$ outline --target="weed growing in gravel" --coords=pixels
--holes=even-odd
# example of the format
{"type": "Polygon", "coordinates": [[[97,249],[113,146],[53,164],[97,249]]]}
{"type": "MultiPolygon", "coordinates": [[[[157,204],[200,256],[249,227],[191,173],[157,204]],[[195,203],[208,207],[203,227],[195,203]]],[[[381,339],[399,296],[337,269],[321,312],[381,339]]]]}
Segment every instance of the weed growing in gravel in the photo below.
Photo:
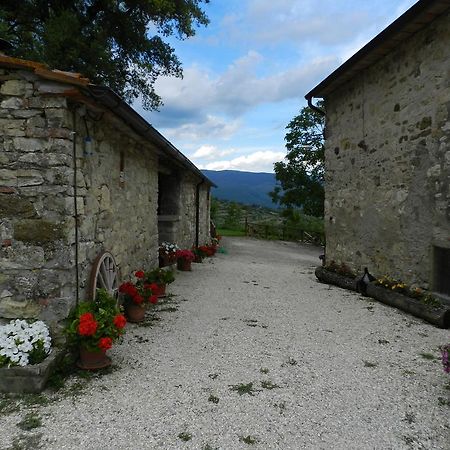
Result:
{"type": "Polygon", "coordinates": [[[5,395],[1,395],[0,398],[0,414],[6,415],[9,414],[14,413],[20,410],[20,407],[18,403],[15,399],[10,398],[5,395]]]}
{"type": "Polygon", "coordinates": [[[258,441],[256,438],[249,435],[247,436],[240,436],[239,439],[240,441],[246,443],[244,444],[252,445],[256,444],[258,441]]]}
{"type": "Polygon", "coordinates": [[[378,366],[378,363],[373,363],[368,361],[364,361],[364,366],[367,367],[374,368],[378,366]]]}
{"type": "Polygon", "coordinates": [[[213,447],[209,444],[208,443],[206,444],[202,447],[202,450],[218,450],[218,448],[217,447],[213,447]]]}
{"type": "Polygon", "coordinates": [[[22,434],[14,438],[12,442],[12,446],[7,450],[33,450],[37,449],[41,447],[40,442],[43,435],[42,433],[36,433],[32,434],[22,434]]]}
{"type": "Polygon", "coordinates": [[[262,381],[261,384],[262,388],[269,390],[275,389],[281,387],[278,385],[273,383],[269,380],[265,380],[267,381],[262,381]]]}
{"type": "Polygon", "coordinates": [[[404,376],[410,376],[415,375],[415,372],[410,370],[404,370],[403,373],[404,376]]]}
{"type": "Polygon", "coordinates": [[[436,358],[436,356],[430,353],[423,352],[419,354],[423,359],[430,360],[435,360],[436,358]]]}
{"type": "Polygon", "coordinates": [[[450,407],[450,400],[448,399],[446,399],[442,397],[438,397],[438,402],[440,406],[446,406],[450,407]]]}
{"type": "Polygon", "coordinates": [[[289,357],[286,363],[292,366],[294,366],[298,364],[298,362],[294,359],[295,358],[289,357]]]}
{"type": "Polygon", "coordinates": [[[212,402],[213,403],[217,404],[219,403],[219,399],[218,397],[211,394],[208,399],[208,401],[212,402]]]}
{"type": "Polygon", "coordinates": [[[260,372],[264,374],[268,374],[269,373],[269,369],[267,368],[260,368],[260,372]]]}
{"type": "Polygon", "coordinates": [[[187,432],[183,432],[178,435],[179,440],[180,439],[186,442],[192,439],[192,434],[191,434],[187,432]]]}
{"type": "Polygon", "coordinates": [[[178,311],[178,308],[174,307],[164,307],[166,308],[162,308],[157,311],[161,312],[174,312],[178,311]]]}
{"type": "Polygon", "coordinates": [[[286,407],[286,402],[284,401],[279,402],[281,403],[276,403],[273,405],[274,407],[279,409],[280,410],[279,413],[281,414],[285,411],[286,407]]]}
{"type": "Polygon", "coordinates": [[[23,420],[16,425],[24,431],[28,431],[35,428],[42,426],[42,420],[40,416],[35,413],[29,413],[22,419],[23,420]]]}
{"type": "Polygon", "coordinates": [[[410,424],[413,424],[415,421],[415,414],[410,412],[407,412],[405,415],[404,421],[405,421],[410,424]]]}
{"type": "Polygon", "coordinates": [[[215,373],[210,373],[212,374],[208,374],[208,377],[212,379],[212,380],[216,380],[214,379],[218,378],[219,374],[215,373]]]}
{"type": "Polygon", "coordinates": [[[378,343],[383,345],[385,344],[389,344],[389,341],[384,339],[380,339],[379,338],[378,343]]]}
{"type": "Polygon", "coordinates": [[[253,388],[253,382],[251,382],[247,384],[242,383],[237,385],[230,385],[230,390],[235,391],[241,396],[245,394],[249,395],[254,396],[254,392],[258,392],[260,390],[253,388]]]}

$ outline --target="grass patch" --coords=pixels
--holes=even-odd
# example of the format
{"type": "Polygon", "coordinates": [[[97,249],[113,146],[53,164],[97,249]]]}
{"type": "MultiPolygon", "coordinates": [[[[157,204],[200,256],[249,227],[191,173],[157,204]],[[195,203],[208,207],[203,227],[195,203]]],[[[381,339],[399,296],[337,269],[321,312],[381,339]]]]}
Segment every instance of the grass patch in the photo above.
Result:
{"type": "Polygon", "coordinates": [[[240,441],[246,443],[244,444],[252,445],[256,444],[258,441],[256,438],[249,435],[247,436],[240,436],[239,439],[240,441]]]}
{"type": "Polygon", "coordinates": [[[159,308],[158,312],[174,312],[178,311],[178,308],[174,307],[165,307],[160,309],[159,308]]]}
{"type": "Polygon", "coordinates": [[[373,363],[368,361],[364,361],[364,365],[365,367],[374,368],[378,366],[378,364],[377,363],[373,363]]]}
{"type": "Polygon", "coordinates": [[[12,446],[7,450],[35,450],[41,448],[40,441],[43,435],[42,433],[34,433],[30,435],[28,434],[22,434],[14,438],[12,442],[12,446]]]}
{"type": "Polygon", "coordinates": [[[281,387],[278,385],[273,383],[269,380],[264,380],[266,381],[262,381],[261,384],[262,388],[269,390],[275,389],[281,387]]]}
{"type": "Polygon", "coordinates": [[[1,395],[0,398],[0,414],[5,414],[3,415],[14,413],[20,411],[20,407],[18,403],[15,399],[7,397],[6,395],[1,395]]]}
{"type": "Polygon", "coordinates": [[[178,435],[178,438],[185,442],[186,442],[192,439],[192,434],[191,434],[187,432],[183,432],[178,435]]]}
{"type": "Polygon", "coordinates": [[[208,401],[214,403],[214,404],[218,404],[219,403],[219,399],[218,397],[211,394],[208,399],[208,401]]]}
{"type": "Polygon", "coordinates": [[[438,402],[440,406],[446,406],[450,407],[450,400],[442,397],[438,397],[438,402]]]}
{"type": "Polygon", "coordinates": [[[268,374],[269,373],[269,369],[267,368],[260,368],[260,372],[264,374],[268,374]]]}
{"type": "Polygon", "coordinates": [[[239,230],[223,229],[219,229],[221,228],[217,229],[217,233],[222,236],[246,236],[246,234],[244,230],[239,230]]]}
{"type": "Polygon", "coordinates": [[[254,392],[258,392],[259,390],[254,388],[253,386],[253,382],[251,382],[247,384],[242,383],[237,385],[230,385],[230,390],[235,391],[241,396],[246,394],[249,395],[254,396],[254,392]]]}
{"type": "Polygon", "coordinates": [[[24,431],[28,431],[42,426],[42,420],[41,418],[38,414],[34,413],[29,413],[22,419],[23,420],[16,425],[24,431]]]}
{"type": "Polygon", "coordinates": [[[430,360],[435,360],[436,358],[436,356],[430,353],[423,352],[419,354],[423,359],[430,360]]]}

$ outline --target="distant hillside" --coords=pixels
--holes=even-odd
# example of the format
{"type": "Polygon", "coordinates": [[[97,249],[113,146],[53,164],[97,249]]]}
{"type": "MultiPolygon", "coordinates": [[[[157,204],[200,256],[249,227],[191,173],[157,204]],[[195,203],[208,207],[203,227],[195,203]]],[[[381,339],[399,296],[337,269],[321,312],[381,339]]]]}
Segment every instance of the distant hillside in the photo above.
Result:
{"type": "Polygon", "coordinates": [[[228,170],[221,171],[205,170],[201,170],[205,175],[219,187],[212,189],[212,195],[219,199],[238,202],[249,205],[260,205],[268,208],[277,209],[277,205],[273,203],[268,193],[274,189],[276,182],[274,173],[259,173],[228,170]]]}

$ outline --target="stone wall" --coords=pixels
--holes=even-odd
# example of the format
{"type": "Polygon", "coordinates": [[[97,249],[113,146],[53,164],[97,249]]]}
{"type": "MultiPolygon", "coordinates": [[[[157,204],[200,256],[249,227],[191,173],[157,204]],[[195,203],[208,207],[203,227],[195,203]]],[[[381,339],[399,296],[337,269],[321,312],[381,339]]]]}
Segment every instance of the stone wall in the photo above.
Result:
{"type": "Polygon", "coordinates": [[[105,115],[100,121],[87,120],[87,126],[91,139],[92,154],[87,156],[84,151],[84,142],[86,135],[84,119],[78,117],[76,126],[77,134],[78,194],[79,202],[79,249],[81,292],[83,296],[87,295],[86,289],[94,261],[98,255],[104,251],[108,251],[114,256],[123,277],[127,277],[136,270],[157,265],[158,244],[157,213],[158,179],[158,162],[155,150],[132,131],[109,115],[105,115]]]}
{"type": "Polygon", "coordinates": [[[43,307],[48,306],[65,316],[70,306],[67,300],[73,293],[73,249],[68,238],[72,226],[71,207],[73,170],[72,165],[72,144],[70,130],[70,117],[65,99],[60,97],[41,96],[36,81],[16,71],[0,70],[0,317],[9,318],[21,317],[28,318],[37,316],[43,307]]]}
{"type": "MultiPolygon", "coordinates": [[[[32,72],[0,69],[0,318],[40,318],[53,325],[67,316],[74,304],[76,288],[75,263],[75,231],[74,146],[76,155],[76,201],[78,213],[79,255],[79,291],[81,300],[87,297],[89,280],[94,260],[102,251],[110,251],[114,256],[124,279],[136,269],[155,267],[158,262],[158,178],[159,162],[156,148],[137,134],[112,113],[68,102],[64,96],[67,84],[42,80],[32,72]],[[86,137],[90,138],[91,146],[85,146],[86,137]]],[[[175,172],[181,174],[175,202],[180,206],[177,234],[179,246],[190,247],[195,241],[195,194],[200,178],[179,167],[175,172]]],[[[209,202],[207,188],[204,184],[201,188],[201,241],[206,241],[209,231],[209,202]]]]}
{"type": "Polygon", "coordinates": [[[365,265],[377,276],[387,274],[409,283],[429,288],[432,278],[433,245],[450,248],[450,45],[450,16],[446,15],[436,20],[426,28],[398,46],[395,50],[339,88],[325,99],[327,115],[326,140],[326,186],[325,217],[327,241],[327,262],[347,263],[353,270],[360,272],[365,265]]]}

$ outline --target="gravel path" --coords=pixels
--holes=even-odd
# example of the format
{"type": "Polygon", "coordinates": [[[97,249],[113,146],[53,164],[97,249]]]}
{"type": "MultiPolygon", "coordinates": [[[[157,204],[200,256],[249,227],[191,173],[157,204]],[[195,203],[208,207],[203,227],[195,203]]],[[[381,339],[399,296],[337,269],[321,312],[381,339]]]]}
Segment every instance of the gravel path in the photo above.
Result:
{"type": "Polygon", "coordinates": [[[441,370],[438,347],[449,340],[448,332],[348,291],[318,283],[313,272],[318,262],[319,249],[290,243],[268,242],[242,238],[224,238],[224,246],[228,252],[194,265],[191,273],[179,272],[169,291],[175,294],[167,304],[159,305],[158,320],[145,322],[148,326],[128,325],[124,342],[111,350],[115,371],[86,380],[74,376],[62,391],[21,400],[18,411],[10,411],[0,401],[0,448],[89,449],[304,449],[450,449],[449,415],[450,411],[449,378],[441,370]],[[42,426],[24,432],[17,425],[27,414],[34,414],[42,419],[42,426]],[[41,405],[48,398],[49,405],[41,405]]]}

